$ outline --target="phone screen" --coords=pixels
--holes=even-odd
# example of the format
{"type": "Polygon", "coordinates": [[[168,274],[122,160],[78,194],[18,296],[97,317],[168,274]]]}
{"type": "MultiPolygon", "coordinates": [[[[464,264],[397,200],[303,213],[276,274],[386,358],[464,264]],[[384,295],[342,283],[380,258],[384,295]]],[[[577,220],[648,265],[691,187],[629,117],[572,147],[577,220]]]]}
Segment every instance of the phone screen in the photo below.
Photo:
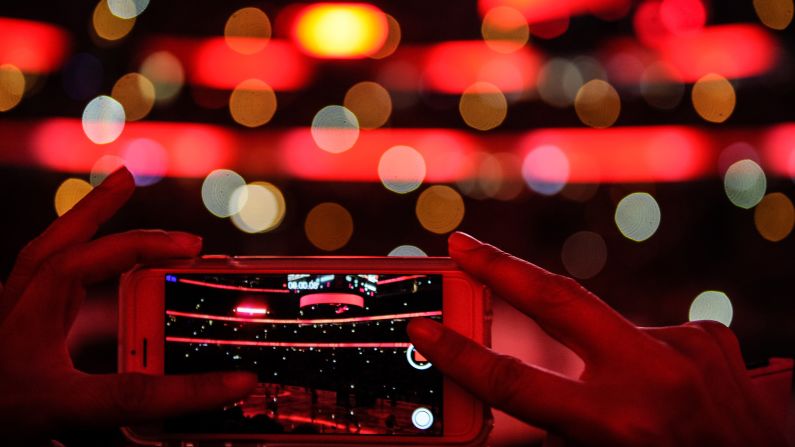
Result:
{"type": "Polygon", "coordinates": [[[168,420],[163,427],[170,433],[269,433],[443,436],[443,377],[410,343],[405,327],[412,318],[431,318],[442,322],[442,276],[437,274],[341,274],[337,273],[255,274],[173,274],[165,275],[165,374],[179,374],[226,370],[247,370],[256,372],[259,382],[254,392],[245,400],[217,410],[168,420]]]}

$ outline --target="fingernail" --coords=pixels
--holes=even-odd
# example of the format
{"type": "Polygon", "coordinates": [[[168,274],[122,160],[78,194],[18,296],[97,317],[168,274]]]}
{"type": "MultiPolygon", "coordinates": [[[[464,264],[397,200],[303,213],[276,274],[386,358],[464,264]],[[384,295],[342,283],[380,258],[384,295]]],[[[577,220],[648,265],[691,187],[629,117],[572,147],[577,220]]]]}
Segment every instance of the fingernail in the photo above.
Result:
{"type": "Polygon", "coordinates": [[[448,239],[448,249],[456,251],[466,251],[471,250],[478,247],[482,245],[482,243],[468,234],[461,232],[454,232],[448,239]]]}
{"type": "Polygon", "coordinates": [[[202,238],[198,236],[189,233],[183,232],[169,232],[168,235],[176,244],[180,246],[186,250],[197,253],[201,249],[202,243],[202,238]]]}
{"type": "Polygon", "coordinates": [[[126,178],[129,174],[129,172],[125,166],[121,166],[115,171],[109,175],[103,180],[101,184],[108,188],[116,188],[120,186],[126,182],[126,178]]]}
{"type": "Polygon", "coordinates": [[[247,372],[232,372],[228,373],[225,373],[222,379],[223,384],[226,388],[235,389],[247,389],[253,387],[257,382],[257,378],[255,374],[247,372]]]}
{"type": "Polygon", "coordinates": [[[441,324],[435,322],[425,318],[415,318],[409,324],[407,329],[411,339],[421,340],[427,343],[435,343],[442,337],[442,328],[441,324]]]}

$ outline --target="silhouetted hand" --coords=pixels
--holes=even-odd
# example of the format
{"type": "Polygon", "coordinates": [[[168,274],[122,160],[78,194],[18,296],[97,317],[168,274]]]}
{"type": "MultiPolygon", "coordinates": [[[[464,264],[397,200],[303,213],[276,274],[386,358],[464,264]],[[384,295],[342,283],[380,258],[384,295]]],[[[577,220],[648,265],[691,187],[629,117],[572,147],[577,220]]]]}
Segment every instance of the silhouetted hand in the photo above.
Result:
{"type": "Polygon", "coordinates": [[[532,318],[553,337],[565,344],[584,360],[586,368],[579,380],[564,377],[494,352],[430,320],[422,319],[411,322],[408,329],[413,345],[443,373],[489,404],[531,424],[541,427],[575,445],[628,446],[662,445],[671,446],[786,446],[784,436],[763,404],[756,398],[733,332],[720,323],[703,321],[675,327],[637,328],[572,279],[556,275],[458,232],[449,238],[449,253],[463,271],[490,287],[492,291],[532,318]]]}
{"type": "Polygon", "coordinates": [[[4,288],[0,287],[0,445],[13,445],[41,442],[61,430],[126,424],[197,410],[213,408],[241,399],[253,389],[257,377],[246,373],[218,373],[188,376],[150,376],[139,374],[90,375],[74,369],[66,344],[66,338],[85,295],[86,284],[117,276],[140,262],[196,256],[201,248],[201,238],[187,233],[158,231],[132,231],[91,240],[99,225],[111,217],[130,197],[135,187],[130,172],[123,168],[110,176],[72,209],[54,222],[44,233],[26,246],[20,254],[4,288]]]}

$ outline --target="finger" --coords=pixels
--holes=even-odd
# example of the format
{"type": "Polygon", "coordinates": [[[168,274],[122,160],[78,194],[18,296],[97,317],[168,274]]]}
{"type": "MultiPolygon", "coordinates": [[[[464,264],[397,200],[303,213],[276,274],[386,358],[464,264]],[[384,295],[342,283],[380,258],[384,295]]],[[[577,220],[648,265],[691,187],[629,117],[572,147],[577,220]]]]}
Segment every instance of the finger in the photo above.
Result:
{"type": "Polygon", "coordinates": [[[198,236],[183,232],[167,232],[160,230],[134,230],[129,232],[110,235],[62,252],[48,260],[44,265],[45,274],[79,281],[86,285],[117,276],[131,269],[136,264],[174,258],[184,258],[196,256],[201,249],[202,239],[198,236]]]}
{"type": "Polygon", "coordinates": [[[553,274],[533,264],[510,255],[490,245],[484,244],[465,234],[458,232],[449,237],[449,254],[463,270],[489,287],[495,294],[500,296],[519,310],[536,320],[545,331],[572,349],[587,362],[609,360],[619,356],[633,355],[638,349],[637,343],[646,339],[635,327],[598,298],[570,278],[553,274]]]}
{"type": "Polygon", "coordinates": [[[437,323],[427,319],[414,319],[408,326],[409,336],[416,349],[446,376],[485,402],[531,424],[536,424],[545,428],[559,428],[577,419],[584,411],[580,384],[559,375],[530,366],[512,357],[498,354],[437,323]]]}
{"type": "Polygon", "coordinates": [[[115,375],[100,375],[96,376],[81,374],[75,380],[66,403],[66,414],[70,415],[66,423],[78,426],[107,426],[133,423],[164,418],[195,411],[216,409],[244,398],[252,392],[257,382],[256,374],[241,372],[208,374],[152,376],[136,373],[127,373],[115,375]]]}
{"type": "Polygon", "coordinates": [[[56,334],[66,334],[69,330],[83,298],[82,286],[117,276],[131,269],[135,264],[174,258],[192,257],[199,253],[201,246],[201,238],[192,234],[180,232],[167,232],[160,230],[136,230],[128,232],[110,235],[61,252],[45,261],[37,272],[36,277],[25,292],[26,299],[19,311],[32,314],[45,323],[56,334]],[[40,309],[49,309],[45,314],[40,309]]]}
{"type": "Polygon", "coordinates": [[[746,369],[745,362],[743,358],[738,339],[731,329],[719,322],[705,320],[703,321],[697,321],[686,323],[686,325],[693,325],[698,327],[710,334],[719,345],[726,357],[727,362],[731,365],[733,369],[739,372],[745,373],[746,369]]]}
{"type": "Polygon", "coordinates": [[[20,252],[6,285],[6,295],[0,305],[0,320],[14,306],[18,298],[41,263],[50,256],[66,248],[89,240],[95,233],[99,225],[112,216],[130,197],[134,189],[134,181],[129,171],[122,167],[111,175],[99,186],[95,188],[69,211],[52,223],[42,234],[32,241],[20,252]]]}

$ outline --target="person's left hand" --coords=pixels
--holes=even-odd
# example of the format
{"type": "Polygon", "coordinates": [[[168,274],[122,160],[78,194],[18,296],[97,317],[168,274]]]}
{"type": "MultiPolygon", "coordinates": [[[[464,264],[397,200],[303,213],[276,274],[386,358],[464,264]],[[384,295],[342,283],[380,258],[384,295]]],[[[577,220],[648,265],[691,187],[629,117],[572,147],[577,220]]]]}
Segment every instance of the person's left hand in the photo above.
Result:
{"type": "Polygon", "coordinates": [[[139,374],[90,375],[75,369],[67,349],[66,338],[85,295],[85,285],[116,276],[138,263],[170,258],[192,257],[200,253],[202,238],[187,233],[137,230],[91,240],[99,225],[111,217],[130,197],[134,189],[133,177],[123,168],[110,176],[72,209],[54,222],[46,231],[22,250],[4,288],[0,285],[0,432],[0,445],[43,442],[62,430],[126,424],[215,407],[241,399],[253,389],[257,379],[253,374],[232,372],[184,376],[150,376],[139,374]]]}

